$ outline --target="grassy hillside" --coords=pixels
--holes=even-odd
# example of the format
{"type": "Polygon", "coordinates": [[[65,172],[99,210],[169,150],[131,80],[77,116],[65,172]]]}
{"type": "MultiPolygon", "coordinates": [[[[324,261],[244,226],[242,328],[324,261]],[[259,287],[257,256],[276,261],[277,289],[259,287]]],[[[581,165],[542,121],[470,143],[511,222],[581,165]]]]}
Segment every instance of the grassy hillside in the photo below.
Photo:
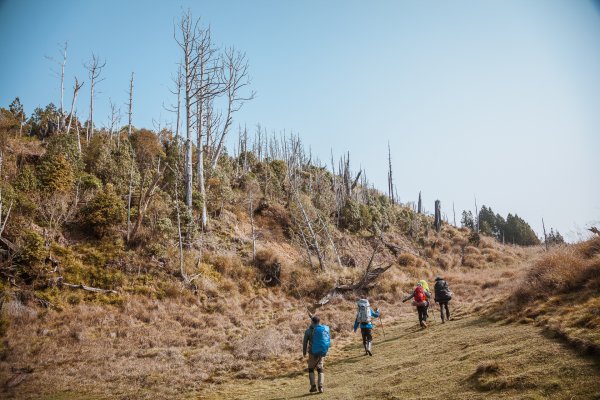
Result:
{"type": "MultiPolygon", "coordinates": [[[[347,154],[331,172],[304,150],[298,137],[267,138],[251,145],[243,135],[240,148],[256,150],[221,155],[214,167],[207,161],[205,194],[194,180],[190,207],[183,189],[183,145],[171,132],[139,129],[95,133],[88,142],[72,133],[54,132],[27,136],[5,127],[12,117],[3,109],[0,142],[3,233],[0,237],[0,395],[11,398],[193,398],[220,391],[223,384],[268,378],[304,369],[297,355],[309,313],[318,313],[331,327],[337,351],[357,339],[352,334],[356,297],[367,296],[382,309],[387,323],[399,322],[391,337],[414,318],[412,307],[399,301],[419,280],[444,275],[454,292],[453,308],[465,317],[503,301],[523,278],[527,267],[540,254],[540,248],[505,245],[492,238],[444,222],[437,232],[432,216],[417,212],[413,204],[399,204],[372,187],[362,174],[351,171],[347,154]],[[365,277],[380,267],[386,271],[370,282],[365,277]]],[[[469,337],[469,343],[498,331],[500,325],[485,323],[486,329],[462,332],[467,326],[458,325],[455,335],[469,337]]],[[[493,385],[512,387],[511,360],[498,364],[508,383],[493,385]]],[[[524,327],[505,327],[512,339],[532,331],[524,327]]],[[[56,116],[51,109],[33,119],[52,122],[56,116]]],[[[470,369],[487,360],[483,354],[470,369]]],[[[594,265],[597,255],[593,251],[588,262],[594,265]]],[[[593,284],[581,286],[596,294],[593,284]]],[[[524,221],[519,228],[527,233],[524,221]]]]}
{"type": "Polygon", "coordinates": [[[534,323],[565,339],[572,345],[586,353],[598,356],[600,352],[600,237],[597,236],[587,241],[574,245],[556,247],[538,259],[508,299],[499,309],[500,313],[508,316],[507,321],[519,320],[534,323]]]}
{"type": "MultiPolygon", "coordinates": [[[[391,329],[386,330],[386,339],[377,331],[373,357],[364,356],[358,337],[352,345],[337,348],[326,361],[326,393],[318,398],[337,399],[361,398],[370,399],[482,399],[486,398],[519,399],[594,399],[600,396],[599,366],[597,362],[578,357],[562,344],[545,336],[536,328],[528,325],[495,323],[488,320],[459,313],[455,319],[446,324],[434,323],[426,330],[420,330],[413,316],[404,318],[391,329]]],[[[299,372],[258,381],[238,382],[213,392],[209,399],[243,398],[248,399],[289,399],[306,397],[308,390],[308,380],[305,373],[299,372]]]]}

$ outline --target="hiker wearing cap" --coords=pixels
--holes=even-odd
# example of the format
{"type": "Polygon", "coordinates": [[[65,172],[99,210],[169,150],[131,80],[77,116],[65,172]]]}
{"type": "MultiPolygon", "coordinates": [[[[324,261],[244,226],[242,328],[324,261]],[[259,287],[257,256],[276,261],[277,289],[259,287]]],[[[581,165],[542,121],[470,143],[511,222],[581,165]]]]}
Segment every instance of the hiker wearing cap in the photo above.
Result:
{"type": "Polygon", "coordinates": [[[431,296],[430,292],[424,288],[422,281],[419,281],[412,294],[403,298],[402,302],[405,302],[413,298],[412,304],[417,308],[420,326],[426,329],[427,325],[427,312],[429,304],[428,300],[431,296]]]}
{"type": "Polygon", "coordinates": [[[308,370],[311,393],[317,392],[324,393],[324,380],[323,359],[327,354],[330,344],[330,330],[328,326],[320,324],[320,318],[312,315],[310,327],[305,331],[303,341],[303,356],[309,355],[308,362],[308,370]],[[315,379],[314,369],[318,371],[318,387],[315,379]]]}
{"type": "Polygon", "coordinates": [[[368,299],[360,299],[357,303],[358,309],[356,319],[354,325],[354,333],[357,329],[360,326],[363,343],[365,349],[365,353],[372,357],[372,330],[373,326],[371,322],[372,318],[377,318],[381,316],[378,308],[374,312],[370,307],[368,299]]]}
{"type": "Polygon", "coordinates": [[[446,318],[448,321],[451,319],[449,310],[448,303],[452,298],[452,293],[449,289],[447,282],[441,277],[437,276],[435,279],[435,284],[434,288],[435,294],[435,302],[439,303],[442,323],[446,322],[445,321],[444,316],[444,307],[446,312],[446,318]]]}

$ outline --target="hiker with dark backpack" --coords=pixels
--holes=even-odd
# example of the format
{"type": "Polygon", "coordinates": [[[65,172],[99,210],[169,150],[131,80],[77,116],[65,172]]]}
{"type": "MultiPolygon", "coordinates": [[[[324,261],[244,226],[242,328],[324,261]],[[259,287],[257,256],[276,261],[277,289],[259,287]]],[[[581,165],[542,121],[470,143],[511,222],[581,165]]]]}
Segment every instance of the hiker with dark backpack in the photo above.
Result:
{"type": "Polygon", "coordinates": [[[330,327],[320,324],[320,318],[312,315],[310,327],[305,331],[303,341],[303,356],[309,355],[308,362],[308,370],[311,393],[317,392],[324,393],[324,380],[323,359],[326,355],[330,346],[330,327]],[[314,369],[318,371],[318,388],[315,379],[314,369]]]}
{"type": "Polygon", "coordinates": [[[374,312],[370,306],[368,299],[360,299],[357,303],[358,309],[356,319],[354,325],[354,333],[357,329],[360,326],[363,343],[365,349],[365,353],[372,357],[372,330],[373,326],[371,322],[373,318],[377,318],[381,316],[378,308],[374,312]]]}
{"type": "Polygon", "coordinates": [[[429,292],[424,289],[423,285],[420,281],[415,288],[412,294],[403,298],[402,302],[405,302],[413,298],[412,305],[416,306],[418,314],[420,326],[423,328],[427,328],[427,313],[429,305],[428,298],[432,297],[429,292]]]}
{"type": "Polygon", "coordinates": [[[435,294],[435,302],[439,303],[442,323],[446,322],[445,321],[444,316],[444,307],[446,311],[446,318],[449,322],[451,318],[449,308],[448,303],[452,298],[452,292],[450,291],[447,282],[441,277],[439,276],[435,278],[435,284],[434,288],[435,294]]]}

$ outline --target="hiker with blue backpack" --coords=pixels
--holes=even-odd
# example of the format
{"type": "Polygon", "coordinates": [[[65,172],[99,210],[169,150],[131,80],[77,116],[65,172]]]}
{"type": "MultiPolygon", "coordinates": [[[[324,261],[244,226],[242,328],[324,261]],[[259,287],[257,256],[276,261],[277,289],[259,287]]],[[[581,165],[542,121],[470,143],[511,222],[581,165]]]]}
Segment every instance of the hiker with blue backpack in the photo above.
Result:
{"type": "Polygon", "coordinates": [[[304,334],[303,343],[303,356],[309,355],[308,362],[308,370],[310,385],[310,393],[318,392],[324,393],[324,380],[323,359],[327,354],[330,344],[330,330],[328,326],[320,324],[320,318],[316,315],[311,317],[311,324],[304,334]],[[318,387],[315,379],[314,369],[318,371],[318,387]]]}
{"type": "Polygon", "coordinates": [[[368,299],[360,299],[357,303],[357,307],[358,307],[356,319],[354,325],[354,333],[357,329],[360,326],[364,349],[365,349],[365,353],[372,357],[372,327],[373,329],[372,320],[374,318],[380,318],[379,308],[373,311],[370,306],[368,299]]]}

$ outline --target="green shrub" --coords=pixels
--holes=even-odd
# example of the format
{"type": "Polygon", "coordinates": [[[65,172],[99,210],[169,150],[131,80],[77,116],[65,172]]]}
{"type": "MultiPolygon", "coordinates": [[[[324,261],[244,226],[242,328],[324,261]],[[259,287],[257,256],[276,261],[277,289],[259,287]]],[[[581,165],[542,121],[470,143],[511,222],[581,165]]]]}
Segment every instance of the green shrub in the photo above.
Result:
{"type": "Polygon", "coordinates": [[[32,266],[44,260],[46,255],[45,242],[43,236],[31,230],[25,232],[22,238],[23,243],[19,249],[16,259],[17,263],[24,266],[32,266]]]}
{"type": "Polygon", "coordinates": [[[113,185],[107,184],[103,190],[99,192],[82,211],[81,219],[82,225],[90,229],[91,232],[98,237],[104,237],[111,233],[116,226],[124,223],[126,216],[125,208],[123,202],[114,189],[113,185]]]}

